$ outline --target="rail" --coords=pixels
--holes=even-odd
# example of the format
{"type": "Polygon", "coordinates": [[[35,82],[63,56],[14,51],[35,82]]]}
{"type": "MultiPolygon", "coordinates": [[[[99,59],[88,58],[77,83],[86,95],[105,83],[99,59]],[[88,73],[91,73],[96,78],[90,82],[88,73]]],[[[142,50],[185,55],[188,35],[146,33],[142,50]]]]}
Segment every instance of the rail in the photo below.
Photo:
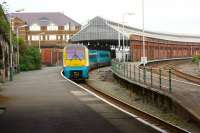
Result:
{"type": "Polygon", "coordinates": [[[200,85],[198,84],[176,79],[177,76],[175,71],[172,66],[168,66],[168,69],[164,68],[154,68],[146,66],[147,67],[140,66],[135,64],[118,62],[119,61],[113,60],[112,61],[112,71],[117,74],[123,77],[128,80],[141,84],[145,85],[149,87],[155,88],[165,92],[172,93],[173,93],[173,90],[177,89],[188,88],[199,89],[200,87],[200,85]]]}
{"type": "MultiPolygon", "coordinates": [[[[148,126],[149,124],[153,127],[159,131],[164,132],[181,133],[188,133],[190,132],[186,130],[177,126],[167,122],[157,117],[143,111],[139,109],[138,109],[131,105],[125,102],[121,99],[110,94],[102,90],[100,90],[91,86],[86,82],[84,83],[79,83],[79,85],[80,85],[86,89],[94,93],[102,98],[107,100],[107,101],[111,102],[114,107],[118,107],[122,110],[126,110],[124,111],[129,113],[127,114],[133,114],[137,120],[141,121],[147,124],[148,126]]],[[[61,74],[63,78],[64,76],[61,70],[61,74]]],[[[74,83],[73,81],[70,82],[74,83]]]]}
{"type": "MultiPolygon", "coordinates": [[[[121,108],[124,109],[130,113],[135,115],[137,116],[136,119],[140,120],[142,119],[150,123],[152,124],[150,125],[154,125],[159,128],[167,132],[176,133],[188,133],[190,132],[186,130],[177,126],[167,122],[159,118],[141,110],[136,108],[133,106],[125,102],[119,98],[102,90],[100,90],[91,86],[86,82],[87,83],[82,84],[81,85],[90,90],[99,96],[102,97],[115,105],[116,105],[121,108]]],[[[161,132],[163,132],[162,130],[161,132]]]]}
{"type": "Polygon", "coordinates": [[[200,78],[186,73],[180,71],[175,68],[173,68],[174,72],[174,74],[182,78],[192,82],[200,85],[200,78]]]}

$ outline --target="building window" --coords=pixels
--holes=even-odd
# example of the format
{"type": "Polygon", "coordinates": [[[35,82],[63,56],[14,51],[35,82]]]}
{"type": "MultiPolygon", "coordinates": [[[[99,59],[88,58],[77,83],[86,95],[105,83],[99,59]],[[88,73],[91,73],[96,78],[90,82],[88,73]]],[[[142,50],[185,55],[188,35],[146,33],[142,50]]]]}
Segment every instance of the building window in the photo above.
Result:
{"type": "Polygon", "coordinates": [[[40,31],[41,29],[41,28],[38,24],[34,24],[30,26],[30,31],[40,31]]]}
{"type": "Polygon", "coordinates": [[[63,40],[65,40],[65,35],[63,35],[63,40]]]}
{"type": "Polygon", "coordinates": [[[70,37],[69,35],[66,35],[66,39],[67,41],[71,38],[70,37]]]}
{"type": "Polygon", "coordinates": [[[56,40],[56,35],[49,35],[49,40],[56,40]]]}
{"type": "Polygon", "coordinates": [[[58,40],[61,40],[61,36],[59,34],[57,37],[58,40]]]}
{"type": "Polygon", "coordinates": [[[40,40],[43,40],[43,35],[40,35],[40,40]]]}
{"type": "Polygon", "coordinates": [[[39,35],[32,35],[32,40],[34,41],[38,41],[39,39],[39,35]]]}
{"type": "Polygon", "coordinates": [[[69,24],[67,24],[64,26],[64,30],[68,31],[70,27],[69,24]]]}
{"type": "Polygon", "coordinates": [[[48,31],[57,31],[58,30],[58,26],[52,23],[48,25],[47,28],[48,31]]]}
{"type": "Polygon", "coordinates": [[[43,22],[48,22],[50,20],[48,18],[44,17],[40,18],[40,21],[43,22]]]}
{"type": "Polygon", "coordinates": [[[48,35],[47,36],[46,34],[45,39],[48,40],[48,35]]]}
{"type": "Polygon", "coordinates": [[[29,34],[28,36],[28,40],[31,40],[31,38],[29,34]]]}
{"type": "Polygon", "coordinates": [[[70,29],[71,31],[75,31],[76,28],[75,25],[70,25],[70,29]]]}

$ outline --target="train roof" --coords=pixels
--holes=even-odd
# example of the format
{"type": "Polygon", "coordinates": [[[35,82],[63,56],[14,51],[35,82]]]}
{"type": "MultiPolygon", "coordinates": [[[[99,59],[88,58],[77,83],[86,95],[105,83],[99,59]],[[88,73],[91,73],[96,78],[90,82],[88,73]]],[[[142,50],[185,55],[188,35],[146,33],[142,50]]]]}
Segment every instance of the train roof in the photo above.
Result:
{"type": "Polygon", "coordinates": [[[88,48],[82,44],[69,44],[64,47],[66,48],[88,48]]]}

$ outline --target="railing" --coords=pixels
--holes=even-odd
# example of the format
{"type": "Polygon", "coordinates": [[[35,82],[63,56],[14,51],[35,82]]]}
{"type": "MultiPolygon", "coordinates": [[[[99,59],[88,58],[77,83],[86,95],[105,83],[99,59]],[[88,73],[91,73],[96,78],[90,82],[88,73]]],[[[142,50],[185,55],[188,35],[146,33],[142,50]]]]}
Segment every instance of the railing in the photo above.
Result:
{"type": "Polygon", "coordinates": [[[132,63],[130,63],[124,62],[126,63],[119,62],[115,60],[112,60],[112,68],[113,72],[125,78],[125,79],[133,81],[137,83],[145,85],[149,87],[155,88],[166,92],[171,93],[177,90],[183,89],[185,88],[200,89],[200,85],[182,80],[179,80],[173,72],[174,70],[169,66],[166,68],[162,68],[142,67],[132,63]]]}

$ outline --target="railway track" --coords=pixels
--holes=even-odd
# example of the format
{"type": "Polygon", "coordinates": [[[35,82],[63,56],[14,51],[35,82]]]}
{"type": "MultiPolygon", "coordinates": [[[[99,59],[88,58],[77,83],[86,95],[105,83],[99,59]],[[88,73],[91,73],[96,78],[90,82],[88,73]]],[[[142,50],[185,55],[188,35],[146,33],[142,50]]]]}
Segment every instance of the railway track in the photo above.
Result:
{"type": "Polygon", "coordinates": [[[159,118],[150,114],[136,108],[129,104],[128,104],[121,100],[117,98],[103,92],[93,87],[88,84],[87,85],[87,81],[85,82],[78,83],[79,85],[88,90],[92,92],[102,98],[116,106],[124,110],[130,114],[132,114],[137,117],[134,117],[139,120],[144,122],[145,123],[150,123],[151,126],[152,124],[155,128],[162,129],[161,133],[162,132],[177,133],[188,133],[190,132],[186,130],[162,120],[159,118]]]}
{"type": "Polygon", "coordinates": [[[183,72],[178,70],[174,67],[172,68],[173,70],[173,74],[174,74],[178,77],[185,79],[189,81],[200,85],[200,78],[189,74],[183,72]]]}
{"type": "Polygon", "coordinates": [[[173,65],[169,66],[168,64],[163,67],[164,70],[168,70],[170,66],[172,69],[172,73],[176,76],[180,78],[184,79],[193,83],[198,84],[200,85],[200,78],[189,74],[183,72],[178,70],[177,68],[176,70],[176,66],[173,65]]]}
{"type": "Polygon", "coordinates": [[[136,115],[138,119],[140,119],[144,120],[161,129],[164,131],[171,133],[189,133],[189,131],[187,131],[181,128],[169,123],[162,120],[157,117],[154,116],[136,108],[122,101],[117,98],[110,95],[106,94],[103,92],[87,84],[87,82],[85,83],[80,83],[80,85],[89,90],[113,104],[132,114],[136,115]]]}

